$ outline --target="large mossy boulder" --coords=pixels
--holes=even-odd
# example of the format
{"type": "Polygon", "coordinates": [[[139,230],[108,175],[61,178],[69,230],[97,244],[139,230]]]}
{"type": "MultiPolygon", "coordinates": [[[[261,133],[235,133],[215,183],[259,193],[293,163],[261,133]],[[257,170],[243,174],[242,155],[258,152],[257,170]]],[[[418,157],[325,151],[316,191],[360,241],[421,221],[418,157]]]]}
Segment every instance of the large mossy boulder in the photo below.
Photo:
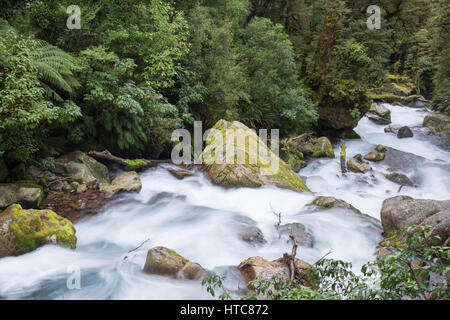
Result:
{"type": "Polygon", "coordinates": [[[183,279],[196,280],[204,278],[208,272],[197,263],[192,262],[183,257],[173,250],[161,246],[150,249],[147,254],[147,257],[144,268],[144,273],[168,276],[178,279],[183,279]]]}
{"type": "Polygon", "coordinates": [[[0,213],[0,257],[20,255],[34,250],[39,247],[48,243],[59,244],[66,247],[75,248],[77,240],[75,233],[76,232],[71,222],[67,219],[61,217],[51,210],[36,210],[32,209],[26,210],[17,204],[13,204],[0,213]]]}
{"type": "Polygon", "coordinates": [[[370,120],[378,124],[385,125],[390,124],[391,122],[391,111],[387,108],[380,104],[372,103],[371,107],[367,115],[370,120]]]}
{"type": "Polygon", "coordinates": [[[258,187],[269,184],[299,192],[310,191],[307,187],[296,173],[288,165],[269,149],[263,141],[258,137],[254,131],[237,121],[231,122],[220,120],[215,125],[209,135],[206,142],[206,147],[200,157],[206,170],[206,175],[213,183],[227,187],[258,187]],[[242,138],[246,142],[241,145],[237,143],[238,137],[242,138]],[[238,158],[241,153],[242,159],[238,158]],[[229,153],[230,149],[235,151],[229,153]]]}
{"type": "Polygon", "coordinates": [[[314,145],[313,147],[313,151],[312,156],[315,157],[323,157],[334,158],[335,156],[334,151],[332,145],[330,141],[327,137],[320,137],[314,145]]]}
{"type": "Polygon", "coordinates": [[[75,182],[79,184],[84,184],[89,188],[94,189],[98,188],[101,184],[110,182],[109,179],[107,167],[85,153],[80,151],[76,151],[61,157],[55,160],[56,168],[53,173],[70,176],[69,181],[71,182],[75,182]]]}
{"type": "Polygon", "coordinates": [[[115,178],[110,184],[106,183],[100,186],[100,191],[105,193],[107,197],[112,196],[120,192],[139,192],[142,187],[142,183],[140,178],[136,171],[131,171],[122,174],[115,178]]]}
{"type": "Polygon", "coordinates": [[[42,187],[32,182],[26,181],[21,181],[11,184],[0,184],[0,208],[6,208],[12,204],[17,203],[21,205],[26,208],[38,208],[44,196],[44,192],[42,187]]]}
{"type": "Polygon", "coordinates": [[[442,201],[422,199],[415,199],[405,196],[397,196],[397,197],[386,199],[383,203],[381,211],[381,218],[385,239],[380,244],[383,246],[392,246],[396,247],[404,245],[404,236],[400,236],[400,232],[403,228],[414,225],[431,227],[431,235],[440,237],[440,241],[433,244],[442,244],[448,246],[450,243],[449,239],[450,231],[450,200],[442,201]]]}

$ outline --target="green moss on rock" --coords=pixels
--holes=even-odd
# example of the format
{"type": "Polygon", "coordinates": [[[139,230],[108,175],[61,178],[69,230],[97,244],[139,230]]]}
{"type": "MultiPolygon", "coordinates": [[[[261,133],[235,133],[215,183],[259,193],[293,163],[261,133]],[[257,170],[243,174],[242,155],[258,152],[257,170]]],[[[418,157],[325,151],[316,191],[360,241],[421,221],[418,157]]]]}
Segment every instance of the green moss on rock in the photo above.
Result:
{"type": "Polygon", "coordinates": [[[230,187],[259,187],[268,184],[272,184],[282,188],[285,188],[300,192],[309,190],[296,173],[292,171],[290,166],[270,150],[267,147],[261,139],[257,136],[255,132],[239,122],[230,122],[223,120],[219,120],[214,126],[206,142],[206,147],[201,156],[202,160],[207,172],[207,177],[213,182],[220,185],[230,187]],[[228,160],[226,150],[235,149],[234,153],[228,153],[229,159],[228,160]],[[238,139],[245,139],[242,145],[237,143],[238,139]],[[258,148],[261,148],[260,152],[258,152],[258,148]]]}
{"type": "Polygon", "coordinates": [[[150,165],[151,163],[151,161],[146,159],[127,159],[125,160],[127,164],[125,167],[125,170],[130,171],[138,170],[138,169],[146,167],[150,165]]]}
{"type": "Polygon", "coordinates": [[[47,243],[56,243],[69,248],[75,248],[77,240],[74,227],[70,221],[58,215],[54,212],[50,210],[33,210],[35,209],[24,210],[19,204],[13,204],[0,214],[0,224],[2,227],[0,231],[0,256],[17,255],[32,251],[41,246],[47,243]]]}
{"type": "Polygon", "coordinates": [[[317,140],[318,141],[314,144],[312,156],[315,157],[323,157],[334,158],[335,156],[334,151],[332,145],[330,141],[327,137],[322,137],[317,140]]]}

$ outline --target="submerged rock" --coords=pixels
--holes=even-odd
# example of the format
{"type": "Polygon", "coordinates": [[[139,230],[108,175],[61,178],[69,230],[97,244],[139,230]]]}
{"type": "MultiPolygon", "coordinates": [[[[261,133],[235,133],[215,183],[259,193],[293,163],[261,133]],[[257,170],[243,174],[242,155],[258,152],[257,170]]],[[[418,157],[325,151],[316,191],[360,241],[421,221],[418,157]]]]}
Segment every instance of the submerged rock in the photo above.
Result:
{"type": "Polygon", "coordinates": [[[139,192],[142,187],[142,183],[138,174],[134,171],[130,171],[120,175],[113,180],[110,184],[102,184],[100,187],[100,191],[105,193],[109,197],[116,194],[120,192],[139,192]]]}
{"type": "Polygon", "coordinates": [[[377,145],[375,149],[376,149],[376,151],[381,153],[386,151],[387,150],[386,147],[380,144],[378,145],[377,145]]]}
{"type": "Polygon", "coordinates": [[[323,157],[334,158],[335,156],[334,151],[332,145],[330,141],[327,137],[320,137],[314,145],[313,148],[312,156],[317,158],[319,157],[323,157]]]}
{"type": "Polygon", "coordinates": [[[291,233],[297,239],[299,246],[307,247],[312,248],[314,244],[314,239],[311,233],[307,231],[306,227],[302,224],[298,223],[290,223],[279,226],[278,231],[281,237],[283,237],[286,241],[290,241],[289,235],[290,237],[291,233]]]}
{"type": "Polygon", "coordinates": [[[24,181],[11,184],[0,184],[0,208],[6,208],[12,204],[17,203],[21,205],[26,208],[37,208],[40,204],[43,199],[44,195],[43,188],[40,186],[31,182],[24,181]]]}
{"type": "Polygon", "coordinates": [[[391,172],[393,173],[386,174],[385,177],[389,180],[400,185],[407,186],[413,186],[414,184],[406,175],[398,172],[391,172]]]}
{"type": "Polygon", "coordinates": [[[56,243],[71,248],[75,248],[77,240],[74,227],[70,221],[61,217],[51,210],[24,210],[19,204],[13,204],[0,213],[0,258],[12,255],[20,255],[32,251],[41,246],[47,243],[56,243]]]}
{"type": "Polygon", "coordinates": [[[415,199],[404,196],[397,197],[386,199],[383,203],[381,211],[381,219],[384,232],[386,239],[382,241],[381,245],[398,247],[403,245],[404,239],[399,237],[399,233],[404,227],[415,225],[431,227],[431,235],[435,236],[439,236],[441,240],[437,244],[449,245],[450,225],[450,200],[443,201],[420,199],[415,199]]]}
{"type": "Polygon", "coordinates": [[[238,232],[242,240],[256,246],[261,245],[266,243],[266,241],[262,232],[259,228],[255,226],[244,225],[243,224],[238,232]]]}
{"type": "Polygon", "coordinates": [[[407,126],[403,126],[398,130],[397,137],[401,139],[403,138],[407,138],[415,136],[414,135],[411,129],[407,126]]]}
{"type": "Polygon", "coordinates": [[[387,108],[382,105],[374,103],[372,103],[371,107],[367,116],[370,120],[378,124],[390,124],[391,122],[391,111],[387,108]]]}
{"type": "Polygon", "coordinates": [[[297,174],[282,160],[269,150],[262,140],[257,136],[255,132],[239,122],[229,122],[221,119],[213,128],[206,142],[206,147],[201,156],[206,172],[206,177],[216,184],[228,187],[258,187],[269,184],[299,192],[310,191],[307,187],[301,180],[297,174]],[[239,155],[240,153],[244,156],[241,164],[236,157],[230,159],[226,159],[226,146],[234,146],[235,154],[239,155]],[[237,146],[235,137],[239,137],[248,141],[244,146],[237,146]],[[258,153],[258,147],[263,151],[258,153]]]}
{"type": "Polygon", "coordinates": [[[207,271],[201,267],[198,263],[194,263],[184,258],[173,250],[161,246],[150,249],[147,254],[147,257],[144,268],[144,273],[170,276],[177,279],[183,279],[196,280],[204,278],[207,274],[207,271]]]}
{"type": "Polygon", "coordinates": [[[361,211],[357,209],[353,206],[345,201],[334,197],[321,196],[317,198],[309,205],[313,205],[321,207],[326,209],[333,208],[339,208],[343,209],[350,210],[358,214],[361,214],[361,211]]]}
{"type": "Polygon", "coordinates": [[[193,174],[191,171],[182,169],[168,169],[168,172],[173,176],[179,180],[181,180],[187,177],[193,176],[193,174]]]}
{"type": "Polygon", "coordinates": [[[402,151],[390,147],[386,147],[385,158],[382,164],[386,165],[394,170],[399,171],[404,171],[406,172],[413,169],[417,168],[421,166],[425,163],[426,159],[420,156],[415,155],[415,154],[402,151]]]}
{"type": "Polygon", "coordinates": [[[397,134],[399,130],[402,126],[400,125],[392,125],[388,126],[384,128],[384,132],[388,133],[392,133],[397,134]]]}

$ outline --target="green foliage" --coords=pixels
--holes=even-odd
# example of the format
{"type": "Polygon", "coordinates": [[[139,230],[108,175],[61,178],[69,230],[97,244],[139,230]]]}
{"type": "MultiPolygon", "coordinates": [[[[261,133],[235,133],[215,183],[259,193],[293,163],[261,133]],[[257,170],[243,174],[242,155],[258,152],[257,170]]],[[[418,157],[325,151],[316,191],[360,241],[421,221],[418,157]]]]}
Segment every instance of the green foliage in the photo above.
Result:
{"type": "Polygon", "coordinates": [[[39,80],[39,72],[35,62],[35,50],[39,43],[32,39],[19,36],[15,31],[11,30],[2,33],[0,41],[0,154],[13,150],[20,152],[25,162],[37,149],[37,140],[43,138],[45,133],[44,126],[52,122],[63,123],[72,121],[80,115],[78,107],[70,102],[57,106],[45,98],[45,92],[39,80]]]}
{"type": "Polygon", "coordinates": [[[178,116],[178,109],[152,88],[145,84],[138,86],[128,78],[136,67],[134,61],[130,59],[121,59],[112,52],[108,51],[102,46],[82,50],[81,55],[84,66],[80,72],[85,93],[83,97],[83,110],[87,120],[79,122],[70,137],[76,142],[82,141],[84,134],[95,137],[102,141],[109,141],[109,148],[133,154],[141,154],[152,147],[156,150],[169,141],[170,137],[169,131],[180,126],[181,122],[178,116]]]}
{"type": "Polygon", "coordinates": [[[243,103],[243,118],[254,127],[279,128],[283,134],[296,133],[308,130],[311,124],[317,121],[316,106],[308,97],[309,95],[303,85],[298,81],[297,76],[292,44],[280,23],[276,25],[266,18],[254,18],[241,33],[240,57],[242,61],[242,65],[248,78],[247,83],[247,89],[249,101],[243,103]]]}

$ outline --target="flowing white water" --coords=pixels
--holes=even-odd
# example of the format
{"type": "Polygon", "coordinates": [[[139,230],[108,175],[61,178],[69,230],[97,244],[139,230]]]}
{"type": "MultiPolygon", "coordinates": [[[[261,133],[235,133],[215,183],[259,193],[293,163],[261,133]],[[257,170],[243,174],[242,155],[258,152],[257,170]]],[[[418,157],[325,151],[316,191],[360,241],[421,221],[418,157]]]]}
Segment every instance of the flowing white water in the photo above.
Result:
{"type": "MultiPolygon", "coordinates": [[[[314,237],[314,248],[299,247],[297,258],[313,263],[332,248],[331,257],[352,262],[356,269],[374,257],[375,248],[381,237],[370,230],[370,223],[356,215],[338,210],[316,210],[307,206],[316,195],[298,193],[269,186],[258,189],[243,188],[227,190],[209,183],[200,173],[180,181],[171,176],[163,167],[142,173],[143,188],[139,194],[127,194],[111,203],[98,215],[82,220],[75,225],[78,239],[77,250],[72,250],[54,246],[46,246],[22,256],[0,259],[0,298],[9,299],[25,298],[32,299],[211,299],[198,281],[181,281],[158,276],[144,274],[142,270],[148,248],[160,245],[174,249],[187,258],[210,270],[225,271],[251,256],[261,256],[268,259],[279,258],[285,252],[290,252],[291,244],[279,239],[274,226],[276,219],[272,211],[281,212],[283,223],[296,222],[304,224],[314,237]],[[240,239],[236,226],[240,221],[253,221],[262,230],[267,243],[259,247],[252,246],[240,239]],[[81,286],[80,290],[68,290],[67,282],[77,267],[81,273],[81,286]],[[129,252],[148,239],[139,249],[129,252]]],[[[378,218],[382,200],[397,195],[398,186],[384,178],[385,166],[377,163],[372,174],[361,175],[350,173],[345,177],[340,175],[339,159],[316,159],[299,173],[308,177],[307,185],[318,195],[331,195],[345,200],[364,212],[378,218]]],[[[384,133],[383,126],[376,125],[363,118],[357,129],[363,140],[350,140],[346,141],[348,156],[371,151],[379,143],[416,154],[431,160],[438,158],[450,163],[450,154],[418,138],[398,139],[395,135],[384,133]]],[[[415,188],[403,188],[401,193],[418,198],[449,199],[450,174],[446,168],[430,164],[412,173],[421,183],[415,188]]],[[[392,112],[393,123],[415,126],[421,124],[426,111],[388,105],[392,112]]],[[[229,271],[228,281],[236,287],[238,279],[229,271]]]]}

